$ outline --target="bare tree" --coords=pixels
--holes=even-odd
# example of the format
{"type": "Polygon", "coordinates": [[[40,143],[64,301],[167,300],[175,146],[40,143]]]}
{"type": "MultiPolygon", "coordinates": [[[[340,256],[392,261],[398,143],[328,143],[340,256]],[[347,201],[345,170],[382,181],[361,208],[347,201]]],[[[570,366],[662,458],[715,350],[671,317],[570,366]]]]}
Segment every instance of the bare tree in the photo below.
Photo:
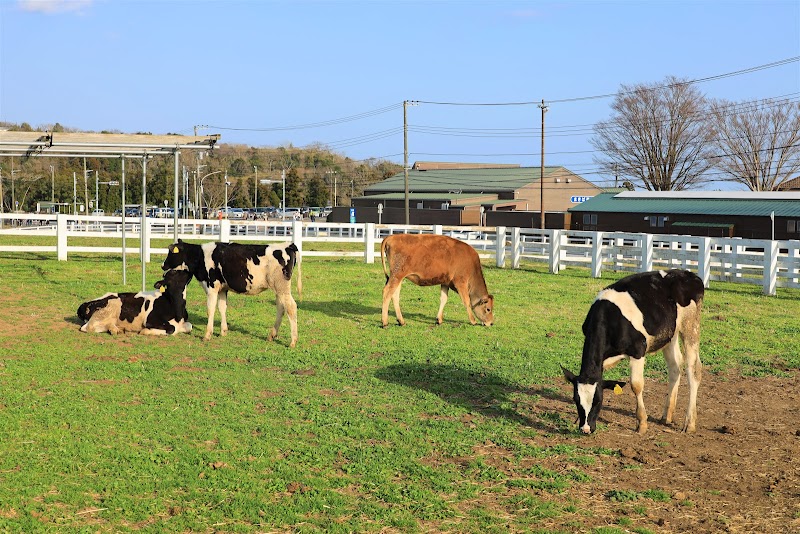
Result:
{"type": "Polygon", "coordinates": [[[705,97],[695,87],[684,80],[669,76],[664,82],[657,84],[622,85],[612,105],[613,114],[609,120],[598,123],[595,127],[595,136],[591,141],[593,145],[602,155],[594,159],[602,172],[619,176],[648,190],[664,191],[686,189],[698,184],[711,165],[707,157],[709,153],[707,142],[712,135],[703,120],[705,97]]]}
{"type": "Polygon", "coordinates": [[[714,101],[710,107],[709,120],[718,134],[713,144],[718,153],[714,166],[721,171],[728,180],[743,184],[753,191],[771,191],[779,189],[781,184],[800,174],[800,103],[789,100],[766,99],[758,102],[736,103],[723,100],[714,101]]]}

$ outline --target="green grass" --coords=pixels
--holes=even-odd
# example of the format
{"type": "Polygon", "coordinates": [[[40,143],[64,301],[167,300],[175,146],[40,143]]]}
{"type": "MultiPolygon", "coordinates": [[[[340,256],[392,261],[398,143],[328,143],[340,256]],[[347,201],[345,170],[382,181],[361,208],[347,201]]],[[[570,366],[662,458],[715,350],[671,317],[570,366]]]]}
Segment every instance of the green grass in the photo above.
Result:
{"type": "MultiPolygon", "coordinates": [[[[539,265],[513,271],[484,266],[487,282],[496,299],[496,326],[471,327],[459,299],[453,296],[445,309],[445,325],[434,327],[439,290],[404,284],[401,297],[407,326],[380,329],[381,268],[352,259],[304,259],[303,300],[299,302],[299,343],[289,350],[286,320],[276,343],[265,340],[275,312],[273,295],[229,297],[229,336],[204,342],[205,297],[196,281],[188,287],[189,315],[196,329],[189,335],[166,338],[80,334],[75,311],[80,303],[111,290],[137,291],[141,277],[138,261],[129,261],[128,287],[121,287],[121,261],[116,257],[74,254],[64,263],[33,254],[4,254],[0,259],[1,302],[0,325],[0,531],[280,531],[319,532],[455,530],[465,532],[535,531],[542,518],[562,518],[564,526],[582,518],[569,497],[571,489],[592,481],[582,468],[615,451],[590,447],[576,432],[570,445],[539,446],[536,438],[549,433],[574,434],[574,412],[532,414],[536,397],[563,394],[554,386],[562,363],[577,371],[582,343],[581,324],[596,291],[622,275],[595,280],[580,268],[552,275],[539,265]],[[553,457],[569,468],[557,473],[535,463],[553,457]]],[[[800,291],[779,290],[778,297],[762,297],[759,287],[716,284],[707,292],[701,355],[710,373],[732,369],[745,376],[782,375],[797,370],[796,331],[783,319],[800,315],[800,291]]],[[[656,489],[650,496],[617,490],[616,500],[663,499],[656,489]]],[[[646,373],[663,378],[663,359],[650,357],[646,373]]],[[[149,285],[158,280],[160,257],[147,267],[149,285]]]]}

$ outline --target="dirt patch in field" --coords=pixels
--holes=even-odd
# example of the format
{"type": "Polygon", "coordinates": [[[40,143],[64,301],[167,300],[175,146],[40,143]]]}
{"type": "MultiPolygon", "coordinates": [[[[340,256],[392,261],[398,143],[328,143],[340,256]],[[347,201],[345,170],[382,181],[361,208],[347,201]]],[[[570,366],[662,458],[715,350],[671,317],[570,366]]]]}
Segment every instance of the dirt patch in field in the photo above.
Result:
{"type": "MultiPolygon", "coordinates": [[[[628,532],[769,532],[773,533],[800,532],[800,380],[793,378],[721,376],[705,373],[700,390],[697,433],[689,434],[680,433],[686,402],[686,385],[682,383],[675,426],[666,426],[660,422],[666,383],[646,380],[645,400],[650,418],[648,432],[642,436],[635,432],[635,399],[628,390],[622,395],[607,395],[600,421],[604,426],[590,436],[546,431],[553,413],[574,413],[571,385],[559,383],[553,387],[562,394],[540,395],[527,414],[533,425],[545,432],[529,441],[538,447],[563,445],[607,449],[608,454],[596,455],[597,461],[589,465],[577,464],[566,456],[531,460],[546,469],[563,474],[581,472],[588,474],[591,481],[574,482],[561,493],[546,489],[532,491],[539,499],[563,506],[571,502],[574,509],[537,522],[538,528],[583,532],[602,526],[613,526],[628,532]]],[[[477,457],[502,459],[502,453],[475,450],[477,457]]],[[[514,513],[499,504],[498,513],[514,513]]]]}

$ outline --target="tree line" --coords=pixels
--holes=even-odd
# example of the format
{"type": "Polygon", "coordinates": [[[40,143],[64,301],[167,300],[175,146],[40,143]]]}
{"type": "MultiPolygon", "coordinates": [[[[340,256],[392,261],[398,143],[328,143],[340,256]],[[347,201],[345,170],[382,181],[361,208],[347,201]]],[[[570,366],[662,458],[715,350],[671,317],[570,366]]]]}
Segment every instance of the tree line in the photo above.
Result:
{"type": "MultiPolygon", "coordinates": [[[[181,151],[179,163],[180,208],[193,216],[223,207],[227,197],[228,206],[242,208],[280,206],[285,189],[286,207],[349,205],[351,197],[361,195],[367,186],[385,179],[402,170],[402,166],[383,160],[376,159],[357,161],[333,152],[322,146],[299,148],[291,146],[260,148],[229,144],[219,144],[209,152],[181,151]]],[[[63,212],[87,213],[99,207],[108,215],[122,208],[121,188],[122,162],[120,158],[91,158],[4,157],[0,164],[3,211],[35,211],[38,202],[59,202],[63,212]]],[[[146,193],[149,205],[173,206],[175,172],[173,156],[155,156],[147,162],[146,193]]],[[[125,162],[125,185],[126,205],[137,205],[141,202],[143,166],[140,159],[128,158],[125,162]]],[[[36,131],[25,123],[18,125],[0,123],[0,127],[10,130],[36,131]]],[[[57,124],[51,131],[69,131],[57,124]]]]}

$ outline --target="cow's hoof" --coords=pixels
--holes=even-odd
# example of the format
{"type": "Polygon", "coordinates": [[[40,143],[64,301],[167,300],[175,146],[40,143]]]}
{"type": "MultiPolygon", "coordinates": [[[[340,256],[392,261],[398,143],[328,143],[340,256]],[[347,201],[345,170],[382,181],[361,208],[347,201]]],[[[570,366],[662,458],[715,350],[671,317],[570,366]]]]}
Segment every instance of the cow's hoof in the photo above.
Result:
{"type": "Polygon", "coordinates": [[[398,321],[398,325],[400,326],[404,326],[406,324],[405,321],[398,321]]]}
{"type": "Polygon", "coordinates": [[[645,434],[647,430],[648,426],[647,423],[640,423],[637,428],[637,433],[641,435],[645,434]]]}
{"type": "Polygon", "coordinates": [[[209,335],[205,335],[203,338],[204,341],[209,341],[211,340],[211,336],[209,335]]]}
{"type": "Polygon", "coordinates": [[[296,341],[292,341],[289,345],[290,348],[294,348],[296,345],[296,341]]]}
{"type": "Polygon", "coordinates": [[[225,330],[220,332],[220,336],[223,337],[227,336],[228,332],[229,331],[225,330]]]}

